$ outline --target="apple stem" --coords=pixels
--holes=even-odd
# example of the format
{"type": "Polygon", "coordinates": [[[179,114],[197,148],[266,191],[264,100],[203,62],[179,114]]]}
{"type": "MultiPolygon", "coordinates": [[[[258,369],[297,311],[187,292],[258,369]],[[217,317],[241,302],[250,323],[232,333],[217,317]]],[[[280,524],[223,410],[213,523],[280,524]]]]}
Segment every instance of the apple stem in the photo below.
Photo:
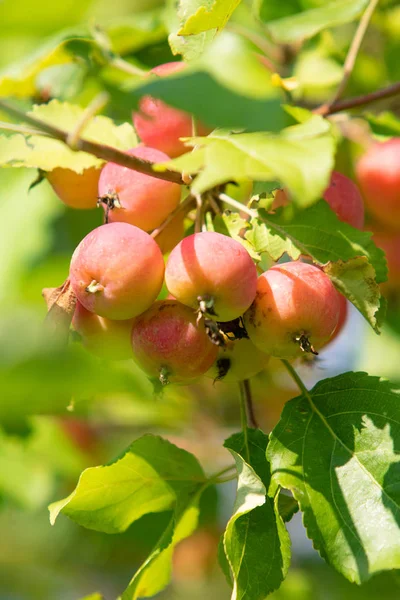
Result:
{"type": "Polygon", "coordinates": [[[104,291],[104,286],[95,280],[91,280],[93,281],[84,289],[88,293],[95,293],[104,291]]]}

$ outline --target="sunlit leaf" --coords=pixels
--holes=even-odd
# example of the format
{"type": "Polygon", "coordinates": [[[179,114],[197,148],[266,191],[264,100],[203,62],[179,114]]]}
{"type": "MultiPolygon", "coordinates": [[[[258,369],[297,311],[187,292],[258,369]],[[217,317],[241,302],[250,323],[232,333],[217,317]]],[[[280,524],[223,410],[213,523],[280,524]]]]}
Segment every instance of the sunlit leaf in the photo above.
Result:
{"type": "MultiPolygon", "coordinates": [[[[195,12],[189,16],[181,29],[179,30],[178,35],[185,36],[195,35],[207,31],[214,29],[219,30],[223,28],[226,24],[233,12],[240,2],[240,0],[213,0],[211,4],[205,6],[204,2],[198,2],[199,6],[195,12]]],[[[193,0],[189,0],[189,4],[193,7],[193,0]]],[[[182,0],[181,1],[182,8],[182,0]]]]}
{"type": "Polygon", "coordinates": [[[248,178],[263,181],[274,181],[279,180],[284,187],[289,190],[296,204],[303,207],[310,205],[320,198],[328,183],[333,164],[335,141],[328,125],[322,118],[314,117],[304,123],[286,128],[278,135],[263,133],[254,133],[232,134],[215,132],[207,138],[196,138],[189,143],[203,146],[164,165],[176,170],[199,174],[195,179],[192,187],[195,192],[202,192],[218,184],[228,181],[248,178]]]}
{"type": "Polygon", "coordinates": [[[400,453],[400,391],[387,382],[363,373],[348,373],[319,383],[308,393],[286,403],[280,422],[272,432],[266,456],[271,461],[272,479],[269,493],[275,493],[278,485],[289,489],[300,504],[307,532],[315,547],[328,562],[351,581],[362,583],[378,571],[400,568],[400,453]]]}
{"type": "MultiPolygon", "coordinates": [[[[101,166],[104,161],[84,152],[75,152],[62,142],[45,136],[37,135],[25,136],[21,134],[16,134],[9,136],[0,136],[0,165],[18,167],[33,167],[48,171],[58,167],[68,168],[80,173],[85,169],[94,166],[101,166]]],[[[131,125],[127,123],[118,126],[114,124],[112,120],[104,116],[95,116],[89,120],[81,136],[85,139],[117,148],[121,150],[127,150],[137,145],[137,138],[131,125]]],[[[50,103],[34,107],[31,114],[39,119],[62,129],[67,132],[72,132],[84,114],[84,109],[79,106],[55,100],[50,103]]]]}
{"type": "Polygon", "coordinates": [[[149,512],[160,512],[173,508],[181,494],[189,493],[192,488],[205,481],[205,477],[201,468],[194,456],[159,437],[146,435],[134,441],[120,458],[108,465],[86,469],[82,474],[76,488],[70,496],[50,506],[51,522],[54,523],[60,511],[85,527],[108,533],[123,531],[133,522],[149,512]]]}
{"type": "Polygon", "coordinates": [[[234,583],[232,600],[248,597],[260,599],[265,597],[280,585],[287,572],[290,560],[290,545],[289,538],[276,506],[275,500],[266,495],[270,480],[269,464],[264,456],[269,437],[259,430],[247,429],[247,438],[242,434],[237,434],[226,440],[225,445],[233,455],[238,471],[238,486],[233,515],[227,525],[224,537],[224,547],[227,559],[233,574],[234,583]]]}

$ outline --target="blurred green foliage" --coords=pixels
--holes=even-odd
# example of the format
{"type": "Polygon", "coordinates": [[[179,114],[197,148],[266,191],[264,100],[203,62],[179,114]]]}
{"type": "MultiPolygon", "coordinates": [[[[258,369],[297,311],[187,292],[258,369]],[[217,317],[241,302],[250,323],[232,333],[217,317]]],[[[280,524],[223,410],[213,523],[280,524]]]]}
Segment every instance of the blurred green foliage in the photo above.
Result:
{"type": "MultiPolygon", "coordinates": [[[[84,529],[62,516],[51,529],[46,504],[71,492],[82,469],[109,461],[146,430],[165,435],[197,456],[206,471],[215,471],[215,462],[223,466],[229,458],[220,442],[237,427],[238,415],[235,386],[208,383],[186,388],[168,389],[161,398],[154,398],[151,386],[133,364],[108,365],[94,359],[75,344],[65,351],[45,337],[42,324],[46,309],[40,290],[60,285],[67,276],[70,257],[78,242],[103,220],[101,211],[72,211],[60,203],[46,181],[27,191],[36,176],[36,170],[2,169],[0,173],[0,567],[0,600],[76,600],[99,589],[107,600],[115,597],[128,583],[134,571],[152,549],[171,516],[169,511],[144,516],[118,537],[84,529]]],[[[115,56],[142,70],[173,59],[167,36],[178,49],[183,41],[175,35],[179,24],[171,15],[175,5],[155,0],[68,0],[58,3],[47,0],[4,0],[0,5],[0,85],[19,88],[19,104],[26,110],[52,96],[85,106],[102,90],[108,91],[112,100],[103,113],[119,121],[129,120],[132,107],[129,91],[138,79],[115,66],[115,56]]],[[[186,549],[189,565],[177,562],[172,586],[159,596],[165,600],[229,599],[230,593],[221,573],[207,563],[232,507],[234,490],[229,484],[203,494],[199,520],[205,533],[204,541],[186,549]],[[191,568],[204,557],[204,568],[190,578],[191,568]]],[[[379,600],[383,597],[394,600],[400,596],[400,578],[396,572],[378,576],[360,589],[350,584],[308,553],[304,534],[295,551],[294,564],[280,590],[270,597],[278,600],[379,600]]],[[[298,81],[292,96],[311,105],[329,99],[341,77],[343,60],[356,26],[352,23],[321,32],[304,43],[300,50],[285,48],[285,73],[298,81]]],[[[375,16],[346,91],[348,95],[361,94],[400,78],[400,9],[396,2],[385,1],[375,16]]],[[[399,305],[391,304],[390,321],[379,339],[365,325],[359,326],[359,337],[347,365],[340,364],[341,369],[359,368],[400,381],[399,367],[400,346],[399,305]]],[[[295,394],[279,368],[254,379],[256,409],[266,432],[277,422],[283,403],[295,394]]],[[[276,50],[265,36],[265,28],[254,16],[247,2],[240,4],[227,28],[244,36],[253,52],[271,51],[271,60],[282,59],[282,48],[276,50]],[[256,44],[262,36],[266,45],[256,44]]],[[[324,7],[324,0],[271,0],[257,3],[264,22],[275,20],[306,10],[324,7]]],[[[377,135],[398,135],[399,121],[394,117],[371,117],[370,124],[377,135]]],[[[349,170],[359,150],[357,143],[341,144],[335,161],[349,170]]],[[[207,45],[214,36],[207,32],[195,35],[187,44],[187,58],[197,57],[199,44],[207,45]]],[[[399,113],[395,101],[388,101],[381,107],[399,113]]],[[[318,374],[332,366],[322,357],[318,374]]],[[[208,95],[221,91],[210,85],[208,95]]],[[[283,91],[271,90],[274,98],[283,91]]],[[[235,85],[244,85],[238,76],[235,85]]]]}

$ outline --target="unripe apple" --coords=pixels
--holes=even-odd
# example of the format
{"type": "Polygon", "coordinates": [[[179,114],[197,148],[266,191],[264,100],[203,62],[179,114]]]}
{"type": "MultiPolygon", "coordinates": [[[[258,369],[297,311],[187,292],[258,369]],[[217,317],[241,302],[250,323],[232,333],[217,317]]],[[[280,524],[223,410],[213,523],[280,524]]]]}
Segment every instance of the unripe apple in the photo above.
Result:
{"type": "MultiPolygon", "coordinates": [[[[98,194],[108,217],[108,222],[125,222],[136,226],[145,231],[149,231],[158,227],[179,204],[181,195],[180,185],[153,177],[111,162],[106,164],[101,173],[98,189],[98,194]]],[[[169,157],[158,150],[144,146],[140,146],[129,151],[131,155],[156,163],[168,161],[169,157]]]]}
{"type": "Polygon", "coordinates": [[[201,232],[186,237],[173,249],[168,259],[165,276],[167,289],[177,300],[190,307],[199,309],[220,321],[231,321],[241,316],[254,300],[257,284],[257,273],[256,268],[247,250],[238,242],[227,236],[214,232],[201,232]]]}
{"type": "Polygon", "coordinates": [[[138,364],[149,377],[160,380],[162,384],[173,383],[190,383],[208,370],[216,359],[218,349],[210,340],[206,332],[203,320],[197,322],[196,315],[192,309],[179,303],[175,300],[162,300],[154,303],[147,311],[136,318],[133,325],[131,339],[134,358],[138,364]]]}
{"type": "Polygon", "coordinates": [[[70,169],[58,167],[53,170],[46,173],[46,176],[53,189],[62,202],[68,206],[77,209],[89,209],[96,208],[98,199],[98,185],[101,169],[94,167],[86,169],[80,174],[70,169]]]}
{"type": "Polygon", "coordinates": [[[176,215],[164,229],[154,238],[156,242],[160,248],[162,254],[166,254],[172,251],[172,250],[182,239],[184,235],[185,229],[184,223],[185,215],[183,211],[176,215]]]}
{"type": "MultiPolygon", "coordinates": [[[[331,177],[329,185],[323,193],[323,197],[337,215],[338,219],[358,229],[362,229],[364,222],[364,204],[360,193],[355,183],[349,178],[339,172],[333,171],[331,177]]],[[[282,206],[286,206],[289,202],[289,198],[284,190],[276,190],[275,197],[272,206],[272,210],[275,210],[282,206]]]]}
{"type": "Polygon", "coordinates": [[[368,210],[377,220],[391,228],[396,230],[400,229],[400,138],[396,137],[382,143],[377,143],[371,146],[358,162],[356,169],[357,176],[368,210]]]}
{"type": "Polygon", "coordinates": [[[125,223],[112,223],[95,228],[79,244],[72,257],[70,269],[70,280],[72,288],[80,303],[88,310],[108,319],[117,320],[129,319],[147,310],[156,298],[162,287],[164,271],[164,264],[161,252],[155,241],[141,229],[125,223]]]}
{"type": "Polygon", "coordinates": [[[244,323],[251,340],[259,349],[274,357],[289,359],[301,356],[305,351],[316,353],[331,337],[338,323],[340,305],[338,293],[327,275],[319,267],[298,261],[275,265],[258,278],[257,292],[254,302],[244,316],[244,323]]]}
{"type": "Polygon", "coordinates": [[[101,358],[111,360],[126,360],[132,358],[132,351],[130,339],[133,319],[116,321],[101,317],[85,309],[81,303],[77,302],[72,321],[72,325],[75,331],[80,335],[83,346],[93,354],[101,358]]]}
{"type": "MultiPolygon", "coordinates": [[[[192,136],[192,119],[191,115],[185,112],[169,106],[162,101],[145,95],[141,100],[139,106],[139,112],[133,114],[133,120],[135,128],[142,141],[146,145],[164,152],[171,157],[176,157],[191,150],[191,148],[184,145],[180,138],[192,136]]],[[[156,66],[151,72],[161,77],[169,75],[180,71],[186,67],[185,63],[181,62],[172,62],[156,66]]],[[[197,123],[197,134],[201,136],[209,134],[211,130],[200,123],[197,123]]]]}
{"type": "Polygon", "coordinates": [[[264,369],[268,364],[270,357],[266,354],[258,349],[249,339],[244,338],[234,341],[226,340],[224,346],[219,348],[217,359],[209,371],[205,375],[217,381],[222,380],[225,382],[238,382],[252,377],[264,369]]]}

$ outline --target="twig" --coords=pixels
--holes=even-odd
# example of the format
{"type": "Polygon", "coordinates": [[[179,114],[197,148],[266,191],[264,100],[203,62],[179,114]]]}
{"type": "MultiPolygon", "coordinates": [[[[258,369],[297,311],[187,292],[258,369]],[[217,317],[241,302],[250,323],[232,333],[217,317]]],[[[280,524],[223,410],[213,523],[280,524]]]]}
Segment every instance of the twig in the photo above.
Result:
{"type": "Polygon", "coordinates": [[[110,65],[130,75],[137,76],[146,76],[149,72],[128,62],[120,57],[115,57],[110,60],[110,65]]]}
{"type": "Polygon", "coordinates": [[[109,100],[109,96],[106,92],[102,92],[96,97],[92,101],[84,112],[73,130],[68,135],[66,143],[71,149],[75,149],[83,132],[91,119],[107,104],[109,100]]]}
{"type": "Polygon", "coordinates": [[[197,207],[196,210],[196,214],[194,230],[195,233],[198,233],[202,231],[202,227],[203,205],[203,199],[201,195],[202,194],[196,194],[195,197],[197,207]]]}
{"type": "Polygon", "coordinates": [[[9,123],[0,121],[0,130],[10,131],[18,133],[21,133],[25,135],[45,135],[39,129],[27,127],[22,125],[18,125],[13,123],[9,123]]]}
{"type": "Polygon", "coordinates": [[[277,72],[279,69],[277,63],[282,61],[283,55],[279,47],[272,44],[264,37],[251,30],[236,23],[231,23],[227,26],[227,30],[238,34],[247,39],[263,52],[263,60],[268,69],[272,72],[277,72]],[[274,60],[270,58],[271,54],[275,54],[274,60]]]}
{"type": "Polygon", "coordinates": [[[208,197],[208,201],[210,206],[216,215],[221,215],[222,213],[222,212],[217,202],[212,195],[213,194],[209,194],[208,197]]]}
{"type": "Polygon", "coordinates": [[[248,426],[246,406],[247,401],[246,394],[246,390],[243,382],[239,382],[240,400],[240,407],[241,427],[243,432],[245,453],[245,458],[248,463],[250,458],[249,456],[248,435],[248,426]]]}
{"type": "Polygon", "coordinates": [[[180,203],[176,209],[170,213],[163,223],[157,228],[152,231],[150,235],[153,239],[157,237],[171,222],[175,218],[177,214],[187,209],[190,210],[191,206],[195,204],[195,199],[192,195],[188,195],[182,203],[180,203]]]}
{"type": "Polygon", "coordinates": [[[256,217],[258,213],[257,212],[256,210],[253,210],[249,208],[245,205],[237,201],[226,194],[222,193],[218,196],[220,200],[221,200],[227,204],[238,210],[247,214],[252,217],[256,217]]]}
{"type": "Polygon", "coordinates": [[[344,73],[335,95],[330,104],[333,105],[340,99],[345,89],[354,67],[357,56],[373,13],[379,1],[380,0],[370,0],[368,5],[359,22],[356,32],[354,36],[344,63],[344,73]]]}
{"type": "Polygon", "coordinates": [[[312,111],[314,113],[325,117],[340,112],[372,103],[376,101],[394,96],[400,93],[400,82],[398,82],[389,86],[371,93],[339,101],[332,105],[323,104],[312,111]]]}
{"type": "Polygon", "coordinates": [[[246,403],[247,415],[249,425],[253,428],[258,428],[257,420],[255,414],[250,384],[250,381],[247,379],[242,382],[243,387],[243,391],[245,398],[246,403]]]}
{"type": "MultiPolygon", "coordinates": [[[[80,138],[72,150],[86,152],[108,162],[113,162],[120,165],[156,178],[168,181],[175,183],[182,184],[182,179],[180,174],[170,170],[166,170],[162,172],[157,172],[153,170],[153,163],[121,151],[115,148],[80,138]]],[[[14,117],[31,125],[53,138],[61,141],[68,145],[68,133],[50,124],[30,115],[24,113],[18,109],[11,106],[2,100],[0,100],[0,110],[14,117]]]]}

